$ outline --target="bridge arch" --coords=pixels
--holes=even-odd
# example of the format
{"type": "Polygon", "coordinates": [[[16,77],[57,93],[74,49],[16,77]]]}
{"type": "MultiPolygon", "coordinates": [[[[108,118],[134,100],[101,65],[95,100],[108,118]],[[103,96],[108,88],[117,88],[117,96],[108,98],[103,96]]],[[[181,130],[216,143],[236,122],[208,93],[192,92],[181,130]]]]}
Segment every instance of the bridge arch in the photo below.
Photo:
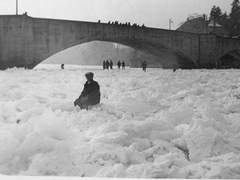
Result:
{"type": "Polygon", "coordinates": [[[216,50],[215,57],[216,63],[216,67],[221,68],[226,68],[224,67],[231,68],[229,67],[234,68],[239,67],[240,63],[239,60],[240,62],[240,40],[237,38],[223,37],[217,36],[216,39],[216,44],[215,42],[216,50]]]}
{"type": "MultiPolygon", "coordinates": [[[[164,68],[171,68],[175,65],[181,68],[193,68],[197,67],[197,63],[193,61],[189,54],[184,52],[182,48],[186,48],[184,44],[178,40],[179,37],[188,43],[195,43],[195,34],[193,38],[191,34],[182,33],[184,34],[184,36],[179,36],[179,32],[173,32],[168,30],[164,30],[142,27],[123,26],[101,23],[79,22],[61,20],[41,19],[27,17],[25,21],[33,29],[32,36],[35,48],[40,49],[44,49],[44,52],[37,51],[38,54],[34,54],[32,64],[35,65],[39,64],[40,62],[56,53],[71,47],[96,40],[99,41],[111,42],[125,45],[150,55],[154,56],[163,67],[164,68]],[[159,30],[163,34],[159,34],[159,30]]],[[[191,54],[195,54],[193,51],[191,54]]]]}
{"type": "Polygon", "coordinates": [[[176,50],[172,48],[172,49],[163,44],[157,43],[159,44],[151,43],[152,42],[139,41],[135,39],[124,40],[118,39],[113,39],[109,40],[103,39],[105,40],[99,40],[99,38],[93,38],[93,37],[87,40],[82,40],[74,43],[63,48],[59,48],[59,50],[52,51],[52,53],[49,53],[42,59],[38,61],[34,62],[32,66],[35,66],[51,56],[65,50],[79,45],[84,44],[95,41],[100,41],[104,42],[115,43],[130,47],[137,50],[142,52],[153,56],[157,59],[157,63],[160,63],[163,67],[164,68],[173,68],[173,66],[184,68],[184,67],[188,68],[189,67],[196,67],[196,63],[195,65],[189,58],[179,51],[176,50]]]}
{"type": "MultiPolygon", "coordinates": [[[[44,60],[44,63],[68,63],[72,64],[89,65],[102,65],[103,60],[109,60],[109,59],[113,60],[114,64],[116,64],[118,59],[119,60],[125,60],[126,65],[131,65],[130,59],[133,58],[133,49],[127,46],[125,47],[120,48],[115,44],[111,42],[101,41],[93,41],[85,43],[84,43],[68,48],[57,53],[44,60]]],[[[153,62],[154,58],[152,58],[151,62],[153,62]]]]}
{"type": "Polygon", "coordinates": [[[226,53],[219,58],[217,62],[217,67],[220,68],[240,68],[240,49],[236,49],[226,53]]]}
{"type": "Polygon", "coordinates": [[[122,44],[152,55],[158,58],[158,61],[162,64],[164,68],[172,68],[173,64],[177,64],[179,68],[208,68],[210,63],[214,63],[222,56],[228,52],[238,48],[240,45],[240,40],[231,38],[219,37],[208,34],[199,34],[160,29],[125,25],[119,25],[103,23],[99,23],[75,21],[48,19],[34,18],[30,17],[26,15],[0,16],[0,69],[4,69],[15,66],[32,68],[47,58],[58,52],[76,45],[96,40],[111,42],[122,44]]]}

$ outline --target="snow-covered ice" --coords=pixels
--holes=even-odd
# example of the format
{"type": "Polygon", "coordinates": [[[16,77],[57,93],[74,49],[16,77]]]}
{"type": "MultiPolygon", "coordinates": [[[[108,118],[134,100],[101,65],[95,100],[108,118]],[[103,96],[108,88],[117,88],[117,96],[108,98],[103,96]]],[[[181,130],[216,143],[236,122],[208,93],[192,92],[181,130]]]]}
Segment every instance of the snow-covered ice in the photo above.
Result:
{"type": "Polygon", "coordinates": [[[99,67],[82,67],[66,65],[64,70],[60,69],[60,64],[58,68],[44,68],[38,67],[32,70],[27,70],[20,68],[13,68],[0,72],[0,178],[7,175],[18,176],[57,176],[139,178],[224,178],[240,179],[240,70],[179,70],[174,73],[170,70],[156,69],[147,69],[146,74],[140,69],[125,68],[127,70],[103,70],[99,67]],[[101,104],[91,107],[89,111],[83,110],[73,106],[73,102],[79,95],[86,80],[84,74],[89,71],[95,72],[94,79],[100,84],[101,92],[101,104]]]}

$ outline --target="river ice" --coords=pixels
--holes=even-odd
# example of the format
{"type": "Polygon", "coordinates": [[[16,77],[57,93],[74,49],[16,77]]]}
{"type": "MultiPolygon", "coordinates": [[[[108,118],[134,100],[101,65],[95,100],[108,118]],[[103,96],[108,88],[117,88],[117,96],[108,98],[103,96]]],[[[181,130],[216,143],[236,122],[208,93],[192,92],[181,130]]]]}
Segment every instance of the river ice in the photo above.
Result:
{"type": "Polygon", "coordinates": [[[125,68],[127,70],[103,70],[99,67],[81,67],[66,65],[64,70],[60,69],[60,65],[56,68],[36,68],[32,70],[25,70],[21,68],[16,68],[0,71],[0,173],[0,177],[13,176],[59,176],[141,178],[201,178],[205,179],[214,178],[231,178],[240,179],[240,70],[177,70],[174,74],[172,70],[154,69],[147,69],[146,74],[140,69],[125,68]],[[90,111],[82,110],[73,106],[73,101],[79,96],[86,80],[84,74],[89,71],[93,72],[95,80],[99,83],[101,90],[101,104],[91,107],[90,111]]]}

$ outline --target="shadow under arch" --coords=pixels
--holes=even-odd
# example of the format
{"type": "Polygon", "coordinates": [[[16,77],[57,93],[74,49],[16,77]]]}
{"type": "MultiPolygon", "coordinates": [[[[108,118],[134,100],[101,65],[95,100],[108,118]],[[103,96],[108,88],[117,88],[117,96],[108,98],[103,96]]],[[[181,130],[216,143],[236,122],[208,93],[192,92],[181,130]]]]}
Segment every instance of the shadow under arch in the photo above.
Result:
{"type": "Polygon", "coordinates": [[[238,50],[234,50],[227,53],[220,57],[217,62],[217,68],[221,69],[238,68],[239,70],[240,66],[240,49],[236,49],[238,50]]]}
{"type": "Polygon", "coordinates": [[[165,45],[158,43],[158,44],[151,42],[142,41],[135,39],[126,39],[124,40],[111,40],[107,42],[111,42],[116,43],[126,46],[130,47],[146,54],[153,56],[156,61],[161,64],[163,68],[171,68],[176,67],[186,69],[190,69],[198,67],[195,63],[186,56],[179,51],[175,50],[172,48],[170,48],[165,45]]]}
{"type": "Polygon", "coordinates": [[[143,54],[143,57],[148,57],[151,63],[155,63],[150,65],[157,67],[161,67],[160,63],[156,60],[156,58],[145,53],[138,53],[142,51],[139,51],[131,47],[124,45],[119,48],[118,43],[111,42],[107,41],[103,41],[93,40],[91,41],[90,41],[78,44],[60,51],[50,56],[41,62],[41,63],[48,64],[69,64],[90,65],[94,65],[101,66],[104,59],[105,60],[113,60],[114,64],[115,65],[116,65],[118,60],[125,61],[125,63],[131,67],[131,61],[133,57],[133,52],[137,51],[137,53],[142,54],[143,54]]]}
{"type": "MultiPolygon", "coordinates": [[[[152,43],[150,42],[145,42],[134,39],[135,40],[103,40],[99,40],[91,39],[93,40],[86,41],[66,48],[60,51],[53,54],[45,59],[39,63],[45,62],[54,57],[64,53],[64,52],[73,50],[74,49],[78,49],[78,51],[81,47],[79,46],[87,46],[92,43],[97,42],[107,43],[109,44],[113,43],[120,44],[127,47],[131,48],[149,55],[153,57],[152,59],[153,61],[155,60],[157,64],[161,64],[163,68],[171,68],[175,67],[180,68],[192,68],[196,66],[191,60],[179,52],[173,50],[164,45],[152,43]]],[[[70,60],[69,64],[77,64],[78,60],[74,61],[70,60]]],[[[72,56],[71,54],[70,57],[65,57],[71,60],[72,56]]],[[[86,52],[90,51],[85,48],[86,52]]],[[[74,55],[78,57],[79,54],[74,55]]],[[[63,63],[61,61],[57,63],[63,63]]],[[[97,65],[95,64],[91,63],[93,64],[91,65],[97,65]]]]}
{"type": "Polygon", "coordinates": [[[100,60],[109,58],[111,56],[110,52],[115,50],[114,49],[113,43],[106,42],[99,44],[97,43],[100,41],[89,41],[72,46],[58,52],[52,55],[45,59],[42,63],[59,63],[57,64],[63,63],[70,64],[89,65],[101,65],[100,60]]]}

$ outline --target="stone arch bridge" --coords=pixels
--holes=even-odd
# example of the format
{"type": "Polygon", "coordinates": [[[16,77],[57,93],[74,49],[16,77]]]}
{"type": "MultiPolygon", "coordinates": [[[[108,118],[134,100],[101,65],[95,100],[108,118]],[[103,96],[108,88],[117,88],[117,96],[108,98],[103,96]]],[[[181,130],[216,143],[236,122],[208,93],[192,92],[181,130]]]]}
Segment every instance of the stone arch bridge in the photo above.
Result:
{"type": "Polygon", "coordinates": [[[218,37],[214,35],[206,34],[197,34],[161,29],[123,25],[75,21],[50,19],[34,18],[25,15],[8,15],[0,16],[0,70],[13,67],[23,67],[32,68],[43,61],[47,58],[61,51],[70,47],[95,40],[111,42],[122,44],[133,48],[156,57],[160,64],[165,68],[171,68],[174,66],[181,68],[211,68],[217,66],[218,59],[227,53],[240,48],[240,40],[226,37],[218,37]]]}

